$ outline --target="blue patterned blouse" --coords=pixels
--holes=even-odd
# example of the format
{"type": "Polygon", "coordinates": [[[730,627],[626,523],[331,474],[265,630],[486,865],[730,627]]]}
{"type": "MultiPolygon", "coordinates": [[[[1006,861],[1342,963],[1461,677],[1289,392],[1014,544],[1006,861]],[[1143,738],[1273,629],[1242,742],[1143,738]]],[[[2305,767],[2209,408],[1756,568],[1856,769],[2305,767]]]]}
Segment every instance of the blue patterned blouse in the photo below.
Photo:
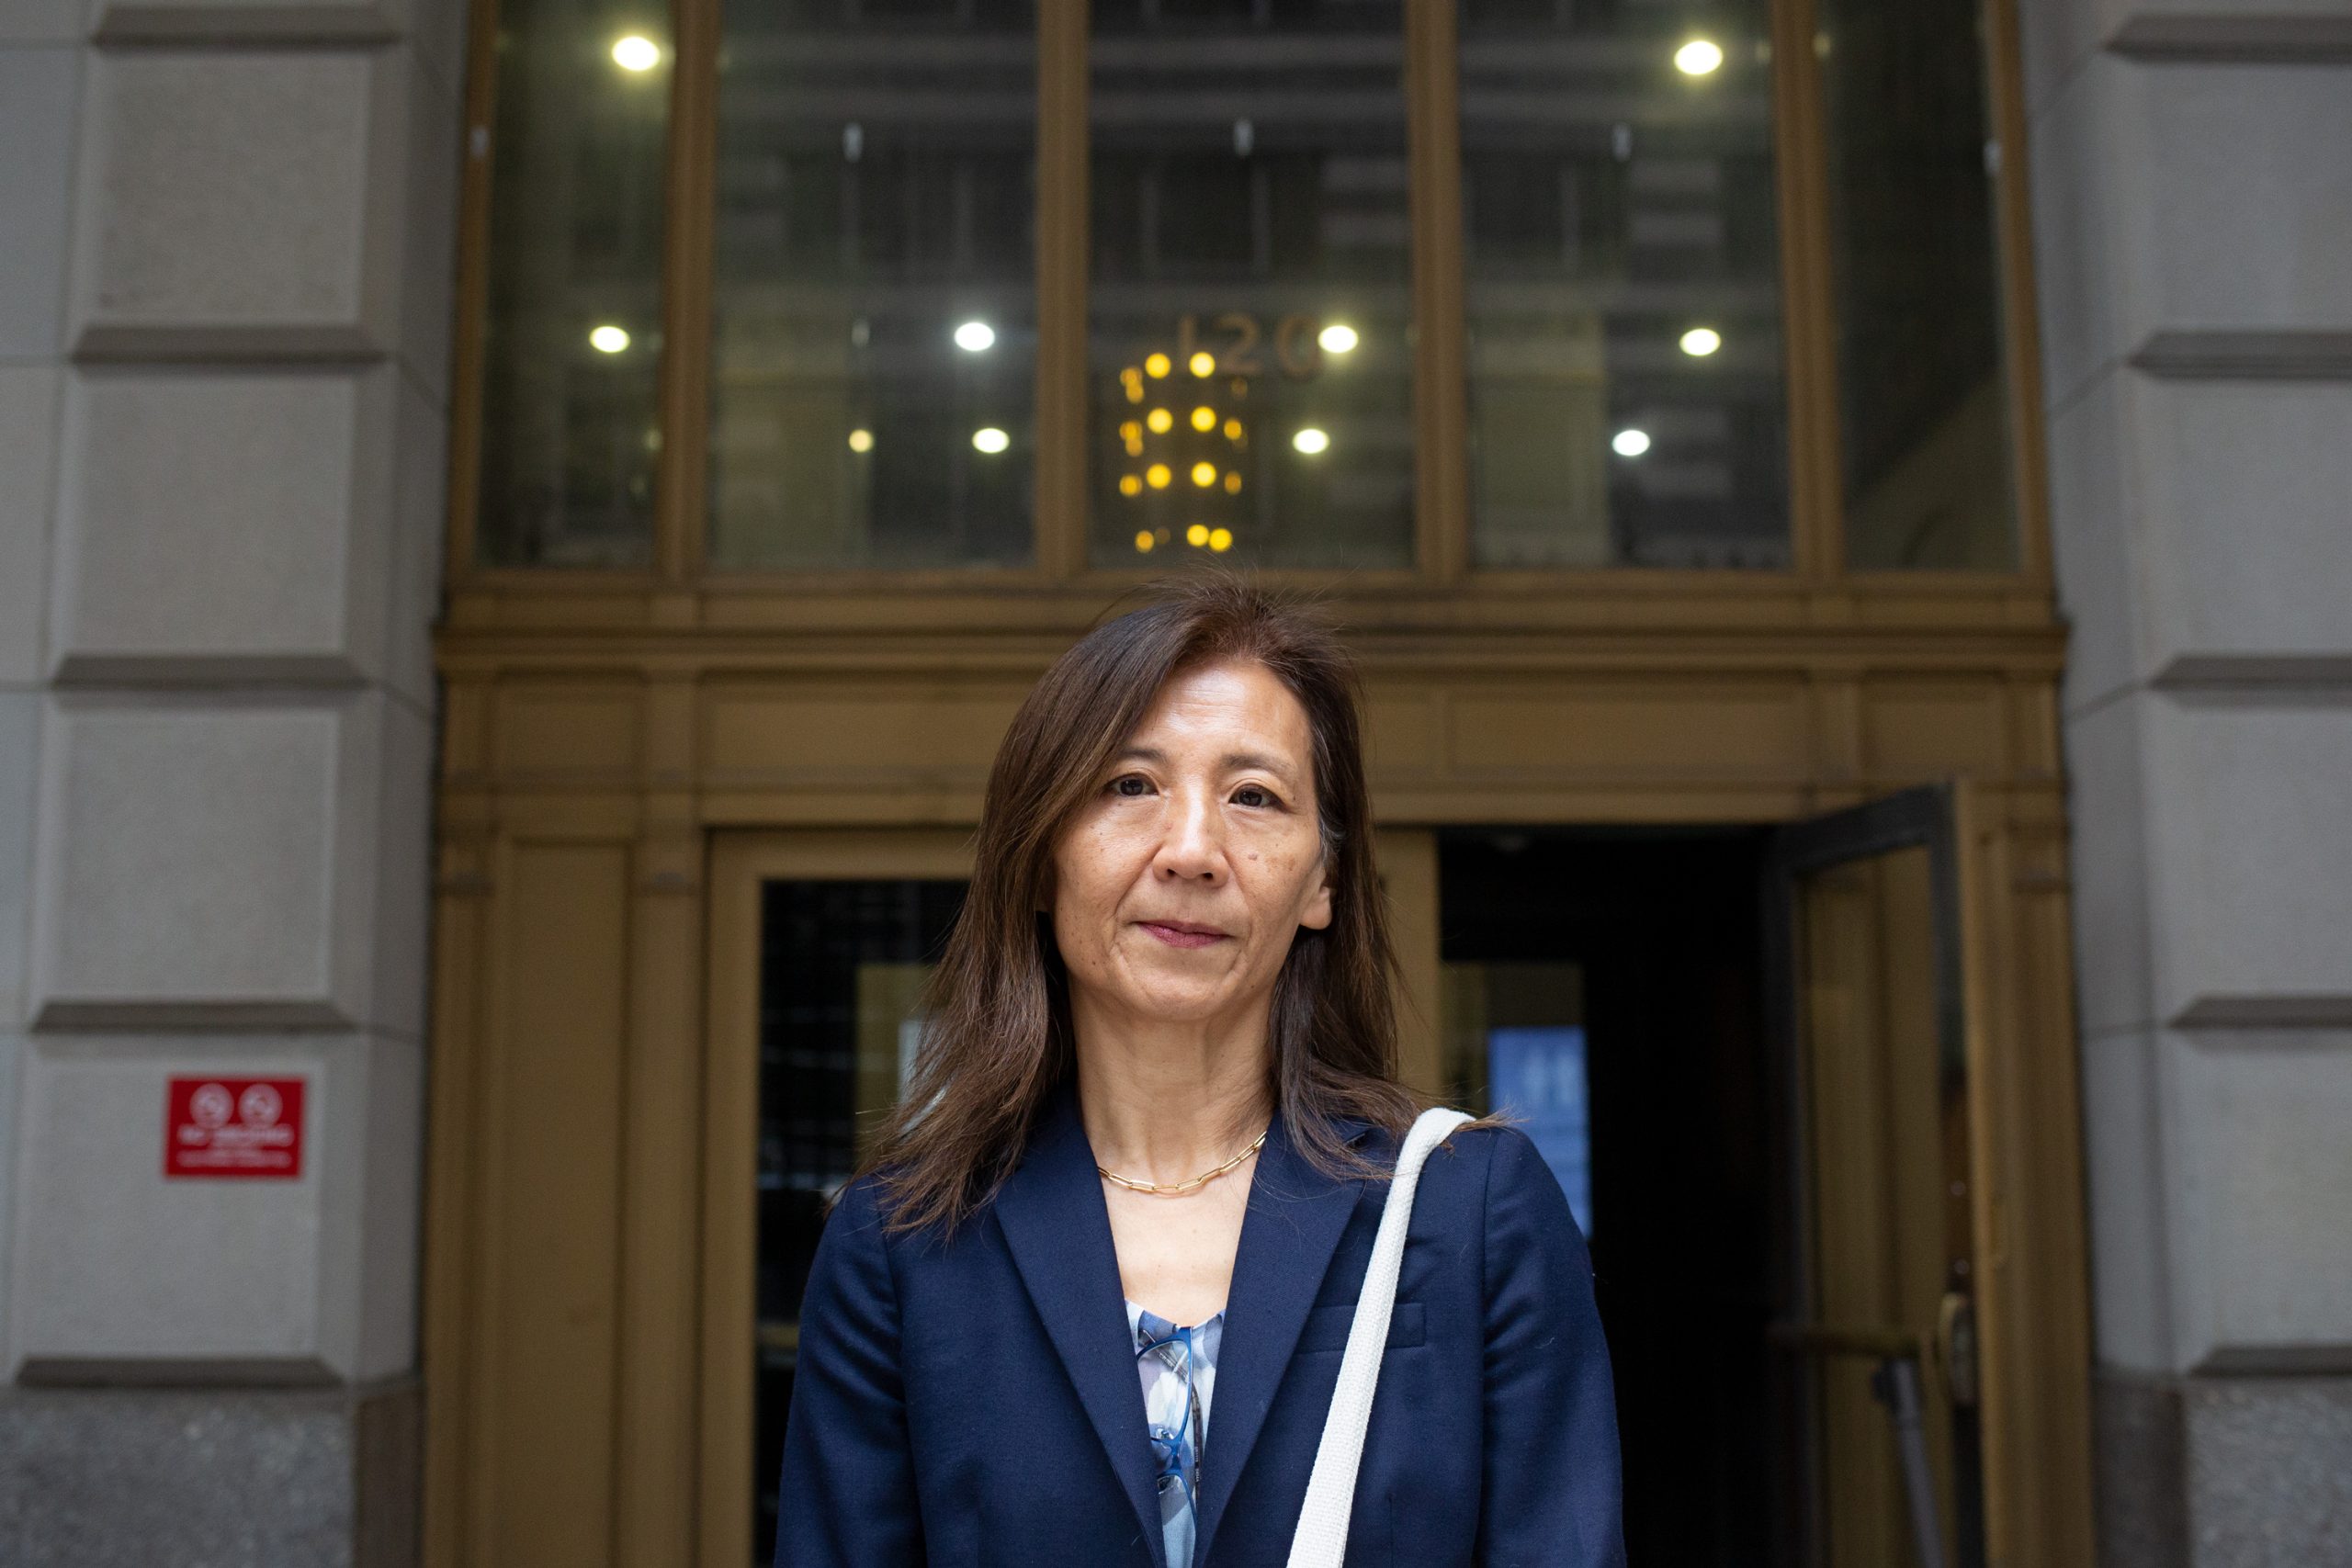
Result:
{"type": "Polygon", "coordinates": [[[1194,1497],[1224,1320],[1222,1310],[1199,1325],[1182,1329],[1128,1300],[1125,1306],[1154,1451],[1160,1467],[1159,1488],[1168,1568],[1191,1568],[1195,1533],[1194,1497]]]}

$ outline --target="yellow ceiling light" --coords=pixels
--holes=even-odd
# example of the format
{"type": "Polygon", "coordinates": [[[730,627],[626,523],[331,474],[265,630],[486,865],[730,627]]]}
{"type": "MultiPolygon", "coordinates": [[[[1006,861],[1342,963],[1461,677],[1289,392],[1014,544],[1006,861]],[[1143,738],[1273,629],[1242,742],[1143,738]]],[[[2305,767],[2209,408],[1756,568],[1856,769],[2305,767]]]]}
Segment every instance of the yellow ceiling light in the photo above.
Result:
{"type": "Polygon", "coordinates": [[[1152,464],[1146,473],[1146,481],[1151,489],[1158,490],[1167,488],[1171,479],[1171,471],[1166,464],[1152,464]]]}
{"type": "Polygon", "coordinates": [[[1197,547],[1206,545],[1210,536],[1210,531],[1207,525],[1197,523],[1190,525],[1186,533],[1186,539],[1189,544],[1197,547]]]}
{"type": "Polygon", "coordinates": [[[1144,364],[1145,372],[1153,378],[1161,378],[1169,375],[1171,368],[1171,362],[1167,355],[1155,352],[1147,357],[1144,364]]]}
{"type": "Polygon", "coordinates": [[[1703,76],[1717,71],[1724,64],[1724,55],[1721,47],[1710,39],[1701,38],[1689,40],[1679,48],[1674,57],[1674,62],[1678,69],[1690,76],[1703,76]]]}
{"type": "Polygon", "coordinates": [[[984,427],[973,433],[972,443],[976,449],[985,454],[993,455],[1001,453],[1008,449],[1010,443],[1009,435],[1002,429],[995,427],[984,427]]]}
{"type": "Polygon", "coordinates": [[[1207,542],[1211,551],[1221,552],[1228,550],[1234,539],[1229,528],[1218,527],[1209,531],[1207,542]]]}
{"type": "Polygon", "coordinates": [[[1154,548],[1156,542],[1154,535],[1150,530],[1141,530],[1135,536],[1135,546],[1139,552],[1148,553],[1154,548]]]}
{"type": "Polygon", "coordinates": [[[1139,495],[1143,488],[1143,482],[1137,475],[1130,473],[1122,476],[1119,482],[1119,489],[1123,496],[1133,497],[1139,495]]]}
{"type": "Polygon", "coordinates": [[[1244,429],[1240,421],[1236,418],[1228,418],[1225,423],[1223,433],[1228,440],[1237,443],[1242,442],[1244,435],[1244,429]]]}
{"type": "Polygon", "coordinates": [[[1228,494],[1238,494],[1243,485],[1242,475],[1237,470],[1226,472],[1223,481],[1223,487],[1228,494]]]}
{"type": "Polygon", "coordinates": [[[1193,412],[1191,417],[1192,425],[1196,432],[1207,433],[1216,428],[1217,422],[1216,412],[1208,406],[1198,406],[1193,412]]]}
{"type": "Polygon", "coordinates": [[[1190,472],[1193,482],[1199,488],[1209,488],[1217,482],[1218,471],[1215,464],[1203,461],[1195,464],[1190,472]]]}
{"type": "Polygon", "coordinates": [[[1216,369],[1216,363],[1214,355],[1204,351],[1198,351],[1192,355],[1188,362],[1191,372],[1197,378],[1205,378],[1214,375],[1216,369]]]}
{"type": "Polygon", "coordinates": [[[1326,352],[1337,355],[1344,355],[1357,348],[1360,339],[1356,330],[1345,323],[1332,323],[1324,327],[1318,334],[1317,341],[1320,347],[1326,352]]]}
{"type": "Polygon", "coordinates": [[[639,73],[652,69],[661,61],[661,49],[650,39],[637,33],[619,38],[613,46],[611,54],[616,64],[632,73],[639,73]]]}
{"type": "Polygon", "coordinates": [[[618,325],[605,323],[594,327],[589,334],[589,343],[598,351],[609,355],[621,353],[628,348],[631,341],[629,333],[618,325]]]}
{"type": "Polygon", "coordinates": [[[1173,420],[1170,412],[1164,408],[1153,408],[1147,417],[1147,423],[1150,431],[1155,434],[1167,434],[1172,427],[1173,420]]]}
{"type": "Polygon", "coordinates": [[[1297,451],[1303,454],[1312,456],[1320,454],[1328,449],[1330,444],[1329,434],[1318,427],[1302,427],[1293,437],[1293,445],[1297,451]]]}
{"type": "Polygon", "coordinates": [[[1698,326],[1686,331],[1679,339],[1679,345],[1684,354],[1696,357],[1702,357],[1713,355],[1720,349],[1723,341],[1720,333],[1711,327],[1698,326]]]}
{"type": "Polygon", "coordinates": [[[864,454],[870,452],[874,447],[875,440],[871,432],[864,428],[857,428],[849,433],[847,440],[849,447],[854,453],[864,454]]]}

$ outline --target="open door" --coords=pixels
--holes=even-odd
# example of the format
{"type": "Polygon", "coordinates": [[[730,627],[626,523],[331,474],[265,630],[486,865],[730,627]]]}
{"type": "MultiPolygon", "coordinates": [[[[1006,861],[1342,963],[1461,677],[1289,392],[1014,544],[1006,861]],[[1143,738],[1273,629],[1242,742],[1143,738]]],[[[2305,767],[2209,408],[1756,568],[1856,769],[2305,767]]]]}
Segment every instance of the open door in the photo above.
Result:
{"type": "Polygon", "coordinates": [[[1768,971],[1781,1059],[1785,1248],[1774,1348],[1789,1425],[1780,1491],[1792,1561],[1804,1568],[1991,1568],[2088,1561],[2087,1348],[2081,1274],[2079,1159],[2069,1005],[2040,977],[2065,972],[2063,877],[2054,870],[2020,874],[2016,832],[1998,805],[1960,784],[1916,789],[1779,831],[1766,870],[1768,971]]]}

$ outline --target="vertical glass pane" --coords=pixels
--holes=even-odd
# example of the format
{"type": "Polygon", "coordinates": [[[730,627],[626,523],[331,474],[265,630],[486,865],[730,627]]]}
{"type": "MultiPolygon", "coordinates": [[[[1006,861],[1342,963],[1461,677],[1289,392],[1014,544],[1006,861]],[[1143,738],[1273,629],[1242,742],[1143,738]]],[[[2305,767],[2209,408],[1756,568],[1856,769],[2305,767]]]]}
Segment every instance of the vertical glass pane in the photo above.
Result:
{"type": "Polygon", "coordinates": [[[1788,560],[1787,450],[1768,4],[1733,0],[1702,10],[1629,0],[1463,0],[1460,49],[1474,563],[1489,567],[1784,567],[1788,560]]]}
{"type": "Polygon", "coordinates": [[[1091,8],[1091,558],[1099,565],[1151,565],[1194,555],[1284,568],[1407,568],[1412,563],[1413,476],[1408,166],[1401,0],[1102,0],[1091,8]]]}
{"type": "Polygon", "coordinates": [[[782,1447],[797,1359],[802,1296],[829,1200],[847,1179],[883,1114],[897,1101],[921,1032],[916,999],[961,906],[966,884],[953,881],[777,881],[762,888],[759,1026],[754,1563],[773,1560],[782,1447]]]}
{"type": "Polygon", "coordinates": [[[636,567],[650,559],[656,461],[665,127],[671,64],[663,6],[640,0],[508,0],[499,7],[477,547],[484,565],[636,567]]]}
{"type": "Polygon", "coordinates": [[[1858,568],[2014,568],[2018,550],[2001,323],[1993,159],[1977,0],[1822,0],[1818,9],[1830,186],[1849,564],[1858,568]]]}
{"type": "Polygon", "coordinates": [[[723,569],[907,568],[1017,565],[1032,559],[1035,22],[1030,0],[737,0],[726,7],[719,103],[708,560],[723,569]]]}

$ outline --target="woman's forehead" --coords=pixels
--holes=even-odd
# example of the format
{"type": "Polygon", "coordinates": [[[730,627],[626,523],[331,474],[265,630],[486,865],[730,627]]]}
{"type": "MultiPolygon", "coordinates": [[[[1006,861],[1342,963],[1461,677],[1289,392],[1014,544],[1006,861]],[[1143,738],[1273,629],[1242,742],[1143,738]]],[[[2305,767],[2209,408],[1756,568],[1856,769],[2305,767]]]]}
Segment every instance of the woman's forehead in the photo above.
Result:
{"type": "Polygon", "coordinates": [[[1130,736],[1122,755],[1163,749],[1157,742],[1184,745],[1189,750],[1202,744],[1231,743],[1237,753],[1254,759],[1234,764],[1269,766],[1276,761],[1304,764],[1312,744],[1312,728],[1306,710],[1288,686],[1260,663],[1230,660],[1189,668],[1169,678],[1130,736]]]}

